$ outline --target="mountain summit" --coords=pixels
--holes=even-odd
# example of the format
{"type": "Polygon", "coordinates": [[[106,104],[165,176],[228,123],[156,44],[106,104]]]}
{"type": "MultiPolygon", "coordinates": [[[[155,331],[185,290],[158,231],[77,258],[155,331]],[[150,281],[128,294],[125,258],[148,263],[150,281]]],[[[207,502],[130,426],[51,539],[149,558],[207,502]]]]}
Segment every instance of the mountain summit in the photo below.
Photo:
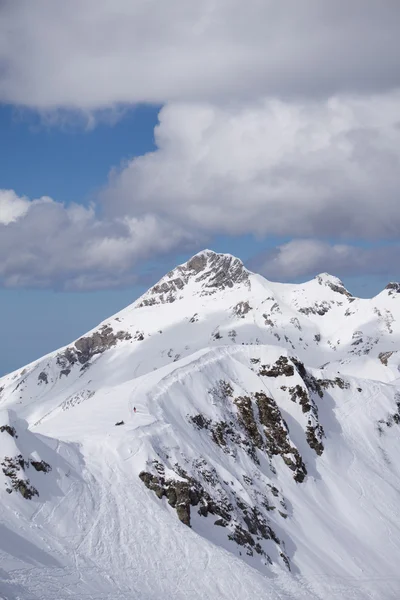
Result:
{"type": "Polygon", "coordinates": [[[138,300],[79,339],[0,380],[0,596],[9,599],[106,599],[242,600],[250,598],[331,600],[337,598],[388,600],[399,598],[400,520],[397,507],[400,490],[400,453],[398,445],[400,418],[400,296],[394,283],[373,299],[354,298],[334,276],[323,274],[301,285],[273,283],[247,270],[238,258],[205,250],[171,271],[138,300]]]}
{"type": "Polygon", "coordinates": [[[167,302],[171,303],[182,298],[184,294],[199,295],[208,295],[213,294],[220,290],[242,284],[249,286],[249,273],[239,259],[227,254],[218,254],[210,250],[205,250],[193,256],[190,260],[174,269],[165,276],[142,297],[140,306],[147,306],[167,302]]]}

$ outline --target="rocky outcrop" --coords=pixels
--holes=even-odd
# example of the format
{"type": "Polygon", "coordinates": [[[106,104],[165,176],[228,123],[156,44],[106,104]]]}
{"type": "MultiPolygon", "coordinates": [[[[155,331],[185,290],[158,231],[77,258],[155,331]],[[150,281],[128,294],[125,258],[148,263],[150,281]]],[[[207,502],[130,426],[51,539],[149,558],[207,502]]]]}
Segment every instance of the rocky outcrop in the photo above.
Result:
{"type": "Polygon", "coordinates": [[[389,358],[393,355],[393,351],[388,351],[390,352],[381,352],[378,356],[379,359],[383,365],[388,366],[388,362],[389,358]]]}
{"type": "Polygon", "coordinates": [[[165,276],[142,297],[137,305],[137,308],[174,302],[182,297],[182,292],[190,280],[199,284],[198,295],[204,296],[213,294],[220,290],[242,284],[250,287],[249,273],[240,260],[230,255],[220,254],[207,250],[194,256],[186,263],[179,266],[165,276]]]}
{"type": "MultiPolygon", "coordinates": [[[[165,498],[170,506],[176,510],[177,516],[184,525],[191,527],[191,513],[194,509],[201,517],[215,516],[214,526],[223,528],[226,532],[227,538],[241,547],[251,557],[255,552],[265,557],[271,562],[262,545],[263,540],[270,540],[279,547],[279,554],[284,553],[284,545],[275,532],[267,516],[268,512],[276,508],[269,503],[266,496],[260,499],[260,507],[245,502],[232,487],[227,490],[228,482],[221,481],[215,469],[202,459],[192,462],[192,467],[197,473],[196,477],[190,477],[184,469],[176,464],[172,467],[177,477],[166,477],[164,465],[157,459],[148,465],[149,469],[141,472],[139,476],[142,481],[160,500],[165,498]]],[[[247,485],[251,486],[251,480],[247,477],[247,485]]],[[[276,496],[279,496],[279,491],[275,488],[276,496]]]]}
{"type": "Polygon", "coordinates": [[[395,296],[396,294],[400,294],[400,283],[396,282],[390,282],[386,287],[385,289],[388,290],[388,295],[391,296],[395,296]]]}
{"type": "Polygon", "coordinates": [[[307,316],[311,314],[315,315],[324,316],[332,308],[333,302],[323,301],[319,301],[321,302],[316,302],[311,306],[298,309],[300,313],[307,315],[307,316]]]}
{"type": "Polygon", "coordinates": [[[59,367],[61,367],[60,376],[69,374],[73,365],[79,362],[82,366],[86,366],[89,362],[96,354],[100,354],[113,347],[120,341],[128,341],[133,337],[128,332],[120,331],[115,333],[111,326],[107,325],[103,325],[100,329],[89,336],[85,336],[77,340],[73,347],[68,347],[61,353],[57,355],[56,360],[59,367]]]}
{"type": "Polygon", "coordinates": [[[283,418],[279,408],[274,399],[270,398],[263,392],[256,392],[255,396],[258,408],[260,421],[264,427],[266,442],[266,450],[270,457],[274,455],[280,455],[285,463],[294,473],[294,478],[296,482],[303,482],[308,471],[298,450],[291,443],[288,435],[289,431],[286,423],[283,418]]]}
{"type": "Polygon", "coordinates": [[[342,282],[336,277],[331,276],[326,273],[316,276],[317,281],[320,285],[324,285],[328,287],[333,291],[349,298],[353,298],[352,294],[345,288],[342,282]]]}
{"type": "Polygon", "coordinates": [[[0,433],[7,432],[11,437],[18,438],[15,427],[14,427],[7,424],[5,425],[0,426],[0,433]]]}
{"type": "Polygon", "coordinates": [[[294,375],[294,369],[293,365],[289,362],[288,358],[284,356],[280,356],[274,365],[262,365],[260,369],[258,375],[266,377],[272,377],[285,376],[289,377],[294,375]]]}
{"type": "Polygon", "coordinates": [[[24,498],[29,499],[33,498],[33,496],[40,496],[37,490],[25,476],[25,469],[29,467],[29,462],[24,460],[23,456],[20,454],[14,457],[5,457],[3,461],[0,463],[2,468],[3,473],[9,480],[9,486],[6,490],[9,494],[13,491],[19,491],[24,498]]]}
{"type": "Polygon", "coordinates": [[[248,301],[242,301],[240,302],[234,306],[233,310],[233,314],[237,317],[242,318],[244,318],[246,314],[248,314],[252,309],[248,301]]]}

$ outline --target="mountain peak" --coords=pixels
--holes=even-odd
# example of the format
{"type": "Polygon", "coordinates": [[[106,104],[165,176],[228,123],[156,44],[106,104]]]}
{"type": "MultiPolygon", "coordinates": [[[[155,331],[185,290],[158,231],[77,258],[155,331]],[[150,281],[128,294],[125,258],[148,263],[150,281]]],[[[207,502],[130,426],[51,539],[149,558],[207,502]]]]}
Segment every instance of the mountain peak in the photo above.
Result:
{"type": "Polygon", "coordinates": [[[141,297],[138,307],[147,306],[157,304],[171,303],[183,297],[184,289],[190,284],[190,294],[204,296],[213,294],[220,290],[233,287],[237,285],[245,285],[250,288],[249,273],[240,259],[229,254],[217,253],[207,248],[192,257],[185,263],[178,266],[163,277],[160,281],[141,297]]]}
{"type": "Polygon", "coordinates": [[[345,287],[343,283],[339,278],[328,273],[324,272],[317,275],[315,279],[317,280],[320,285],[326,286],[330,288],[334,291],[350,298],[353,296],[345,287]]]}

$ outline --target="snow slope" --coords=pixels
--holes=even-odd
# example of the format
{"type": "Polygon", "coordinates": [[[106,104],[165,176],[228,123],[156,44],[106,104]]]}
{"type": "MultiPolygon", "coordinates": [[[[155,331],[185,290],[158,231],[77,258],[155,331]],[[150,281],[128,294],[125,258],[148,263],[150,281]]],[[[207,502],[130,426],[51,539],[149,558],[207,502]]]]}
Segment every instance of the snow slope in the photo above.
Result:
{"type": "Polygon", "coordinates": [[[137,301],[77,341],[0,380],[0,598],[15,599],[85,598],[90,599],[240,599],[259,597],[274,599],[392,599],[400,597],[399,433],[400,417],[400,284],[391,284],[371,301],[352,297],[337,278],[324,274],[302,285],[274,284],[246,270],[238,258],[204,251],[168,274],[137,301]]]}

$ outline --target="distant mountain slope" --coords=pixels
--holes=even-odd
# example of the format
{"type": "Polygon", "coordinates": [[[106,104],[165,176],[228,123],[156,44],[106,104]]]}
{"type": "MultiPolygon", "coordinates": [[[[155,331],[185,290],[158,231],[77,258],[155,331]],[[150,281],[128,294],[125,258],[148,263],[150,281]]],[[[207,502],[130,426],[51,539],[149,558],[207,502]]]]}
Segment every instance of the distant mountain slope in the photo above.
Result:
{"type": "Polygon", "coordinates": [[[109,598],[244,599],[252,597],[283,598],[371,598],[383,600],[399,597],[400,521],[399,509],[400,345],[400,285],[393,283],[372,300],[354,298],[337,278],[324,274],[302,285],[276,284],[246,270],[239,259],[205,250],[167,274],[140,299],[75,342],[0,380],[0,598],[109,598]]]}

